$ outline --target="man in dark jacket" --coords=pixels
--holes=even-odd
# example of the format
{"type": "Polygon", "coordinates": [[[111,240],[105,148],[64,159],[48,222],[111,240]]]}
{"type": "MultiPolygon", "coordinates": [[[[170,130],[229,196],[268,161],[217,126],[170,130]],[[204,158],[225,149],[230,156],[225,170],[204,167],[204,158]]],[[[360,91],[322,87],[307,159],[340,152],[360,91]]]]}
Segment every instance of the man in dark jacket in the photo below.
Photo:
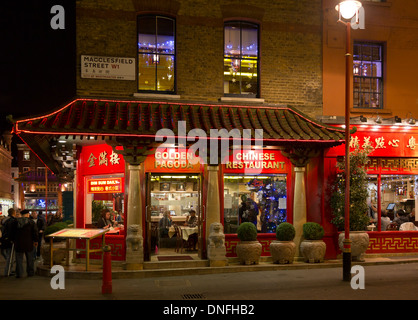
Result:
{"type": "Polygon", "coordinates": [[[34,264],[33,255],[34,247],[37,247],[38,243],[38,233],[36,225],[32,219],[29,219],[29,210],[21,210],[21,217],[16,219],[14,230],[14,239],[16,254],[16,277],[18,278],[22,277],[23,273],[23,256],[25,255],[27,266],[27,276],[34,276],[34,264]]]}
{"type": "Polygon", "coordinates": [[[40,256],[41,250],[41,246],[43,234],[44,231],[46,226],[46,223],[42,216],[42,211],[39,212],[39,216],[37,211],[33,211],[31,217],[35,223],[37,227],[38,233],[38,245],[36,250],[34,250],[34,259],[39,258],[40,256]]]}
{"type": "Polygon", "coordinates": [[[11,207],[8,211],[8,217],[2,220],[3,230],[3,234],[1,246],[2,253],[6,261],[6,265],[4,273],[5,276],[8,276],[10,271],[13,272],[11,268],[9,271],[9,266],[11,263],[12,265],[14,260],[12,256],[13,232],[13,227],[16,221],[16,211],[11,207]]]}

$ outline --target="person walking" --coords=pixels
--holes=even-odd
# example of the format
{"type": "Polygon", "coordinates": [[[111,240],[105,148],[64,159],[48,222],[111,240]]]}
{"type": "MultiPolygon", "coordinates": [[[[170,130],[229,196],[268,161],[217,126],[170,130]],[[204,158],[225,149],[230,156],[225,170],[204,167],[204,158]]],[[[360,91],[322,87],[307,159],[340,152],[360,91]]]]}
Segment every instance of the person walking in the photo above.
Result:
{"type": "Polygon", "coordinates": [[[41,247],[43,235],[46,226],[46,222],[43,218],[42,215],[42,211],[39,212],[39,216],[37,211],[33,211],[31,217],[32,219],[35,223],[37,227],[38,233],[38,245],[36,249],[35,251],[34,249],[34,259],[36,259],[40,257],[41,251],[41,247]]]}
{"type": "Polygon", "coordinates": [[[23,258],[25,255],[26,261],[26,272],[29,277],[34,275],[34,264],[33,253],[34,249],[38,244],[38,232],[37,227],[35,223],[32,219],[29,219],[29,210],[21,210],[21,217],[17,219],[13,229],[15,247],[16,255],[16,277],[19,278],[23,276],[23,258]]]}
{"type": "Polygon", "coordinates": [[[15,209],[11,208],[8,211],[8,217],[2,220],[3,230],[3,234],[1,242],[1,250],[6,262],[4,273],[5,276],[9,276],[12,272],[13,274],[12,267],[14,260],[12,256],[13,250],[13,226],[16,221],[16,213],[15,209]]]}

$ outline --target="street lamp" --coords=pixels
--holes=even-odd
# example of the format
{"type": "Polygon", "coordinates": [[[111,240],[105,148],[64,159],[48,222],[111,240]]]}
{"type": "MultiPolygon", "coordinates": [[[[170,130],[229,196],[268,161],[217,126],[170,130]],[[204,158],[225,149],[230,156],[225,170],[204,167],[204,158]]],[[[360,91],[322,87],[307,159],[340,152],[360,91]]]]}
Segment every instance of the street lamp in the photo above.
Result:
{"type": "Polygon", "coordinates": [[[345,207],[344,211],[345,227],[345,234],[343,250],[343,281],[351,281],[351,241],[349,237],[350,226],[349,221],[350,213],[349,215],[350,199],[350,161],[349,156],[350,134],[350,92],[351,79],[350,75],[351,69],[351,61],[352,57],[351,52],[351,21],[354,16],[356,16],[356,24],[359,20],[359,11],[362,5],[361,2],[352,0],[344,0],[337,5],[335,9],[339,12],[339,22],[346,24],[346,47],[345,92],[345,172],[346,176],[345,187],[345,207]],[[342,17],[346,21],[341,20],[342,17]]]}

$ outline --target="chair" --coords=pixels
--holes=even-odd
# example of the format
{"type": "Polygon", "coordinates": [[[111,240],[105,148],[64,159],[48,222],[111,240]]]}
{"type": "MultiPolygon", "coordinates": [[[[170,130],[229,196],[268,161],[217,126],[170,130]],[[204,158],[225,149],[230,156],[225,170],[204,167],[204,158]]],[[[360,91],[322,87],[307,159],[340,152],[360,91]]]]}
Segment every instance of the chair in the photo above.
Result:
{"type": "Polygon", "coordinates": [[[190,250],[197,250],[196,247],[197,245],[198,247],[198,234],[196,233],[194,233],[190,235],[188,241],[189,242],[189,246],[190,250]]]}
{"type": "Polygon", "coordinates": [[[181,228],[176,225],[173,227],[175,228],[176,238],[177,239],[176,243],[176,247],[175,251],[178,252],[180,248],[180,253],[182,253],[183,248],[188,248],[188,241],[185,241],[183,238],[182,232],[181,228]]]}
{"type": "Polygon", "coordinates": [[[399,227],[399,231],[414,231],[418,229],[415,226],[413,222],[406,222],[400,225],[402,226],[399,227]]]}

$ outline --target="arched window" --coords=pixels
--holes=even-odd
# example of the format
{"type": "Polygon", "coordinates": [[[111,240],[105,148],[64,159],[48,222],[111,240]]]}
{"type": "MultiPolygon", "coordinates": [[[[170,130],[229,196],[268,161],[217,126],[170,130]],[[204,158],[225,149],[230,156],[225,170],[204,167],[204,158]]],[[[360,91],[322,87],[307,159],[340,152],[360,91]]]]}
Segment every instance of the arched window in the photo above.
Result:
{"type": "Polygon", "coordinates": [[[171,18],[154,15],[148,15],[144,16],[138,16],[137,24],[138,26],[138,91],[144,92],[171,93],[175,93],[175,62],[176,58],[175,45],[175,20],[171,18]]]}
{"type": "Polygon", "coordinates": [[[259,93],[259,30],[258,25],[252,23],[239,21],[233,21],[224,23],[224,94],[227,96],[235,96],[258,97],[259,93]]]}

